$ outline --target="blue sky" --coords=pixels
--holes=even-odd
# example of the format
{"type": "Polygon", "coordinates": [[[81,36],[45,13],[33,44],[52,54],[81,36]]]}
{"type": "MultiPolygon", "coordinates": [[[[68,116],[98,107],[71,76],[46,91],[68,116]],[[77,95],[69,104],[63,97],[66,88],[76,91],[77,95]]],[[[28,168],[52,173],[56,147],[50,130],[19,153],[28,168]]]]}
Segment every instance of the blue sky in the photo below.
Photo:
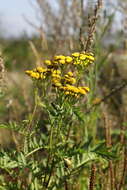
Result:
{"type": "Polygon", "coordinates": [[[33,26],[32,28],[26,21],[25,22],[24,16],[33,22],[37,22],[36,20],[35,11],[31,4],[31,2],[35,2],[35,0],[1,0],[0,7],[0,25],[2,22],[2,26],[5,36],[18,36],[22,31],[26,31],[29,34],[33,32],[34,32],[33,26]]]}
{"type": "MultiPolygon", "coordinates": [[[[1,32],[1,22],[2,24],[3,32],[5,36],[15,36],[15,37],[20,35],[21,33],[21,32],[25,31],[29,34],[35,32],[34,28],[29,25],[24,18],[24,16],[33,23],[37,24],[39,23],[36,18],[37,18],[36,15],[38,13],[37,9],[36,12],[35,10],[31,4],[34,3],[35,7],[37,8],[37,6],[35,3],[37,1],[33,0],[1,0],[0,5],[0,34],[1,32]]],[[[117,18],[117,20],[120,20],[118,17],[117,18]]],[[[93,1],[97,1],[95,0],[90,0],[93,1]]],[[[50,0],[52,1],[54,0],[50,0]]]]}

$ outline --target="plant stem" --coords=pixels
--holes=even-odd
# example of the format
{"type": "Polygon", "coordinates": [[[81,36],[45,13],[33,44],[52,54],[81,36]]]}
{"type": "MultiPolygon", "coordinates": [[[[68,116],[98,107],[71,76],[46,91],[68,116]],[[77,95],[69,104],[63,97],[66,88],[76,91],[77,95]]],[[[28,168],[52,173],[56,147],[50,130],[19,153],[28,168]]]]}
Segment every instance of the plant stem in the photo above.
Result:
{"type": "MultiPolygon", "coordinates": [[[[50,149],[47,160],[46,168],[48,169],[48,166],[51,158],[52,150],[52,144],[53,132],[54,122],[51,126],[50,134],[49,141],[49,149],[50,149]]],[[[46,186],[47,182],[46,184],[47,172],[46,170],[45,173],[43,185],[46,186]]]]}
{"type": "Polygon", "coordinates": [[[46,185],[46,187],[47,189],[51,178],[54,166],[54,156],[53,159],[51,166],[50,172],[46,185]]]}
{"type": "Polygon", "coordinates": [[[127,150],[125,146],[124,157],[123,170],[121,179],[118,190],[121,190],[122,186],[124,185],[125,177],[127,173],[127,150]]]}
{"type": "Polygon", "coordinates": [[[91,165],[91,170],[90,179],[89,186],[89,190],[94,190],[95,182],[96,166],[94,163],[91,165]]]}
{"type": "MultiPolygon", "coordinates": [[[[104,110],[103,115],[104,113],[104,117],[105,125],[104,123],[105,130],[105,134],[106,144],[109,149],[112,145],[111,132],[111,126],[112,124],[110,119],[108,113],[106,105],[104,105],[104,110]]],[[[109,163],[109,171],[110,185],[110,189],[113,190],[114,188],[115,181],[114,174],[113,162],[110,160],[109,163]]]]}

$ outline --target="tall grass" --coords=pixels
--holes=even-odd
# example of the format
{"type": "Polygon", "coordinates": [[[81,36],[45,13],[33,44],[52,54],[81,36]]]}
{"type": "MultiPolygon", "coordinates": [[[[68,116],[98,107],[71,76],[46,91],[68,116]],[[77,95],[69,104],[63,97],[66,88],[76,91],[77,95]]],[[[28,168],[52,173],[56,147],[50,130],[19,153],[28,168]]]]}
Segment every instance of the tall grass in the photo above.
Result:
{"type": "MultiPolygon", "coordinates": [[[[21,86],[19,92],[15,92],[15,99],[19,93],[22,96],[21,104],[25,104],[24,119],[15,123],[13,117],[9,117],[8,122],[0,124],[0,131],[7,131],[9,142],[5,135],[1,137],[7,146],[0,141],[1,146],[0,157],[0,189],[7,190],[15,189],[19,190],[24,189],[33,190],[50,189],[59,190],[83,190],[87,189],[92,190],[94,189],[99,190],[123,190],[127,188],[127,182],[126,178],[127,172],[126,130],[126,122],[121,121],[121,128],[114,129],[112,117],[109,110],[110,99],[126,86],[126,81],[110,91],[104,90],[103,88],[99,89],[98,82],[100,79],[100,72],[108,60],[108,55],[101,52],[101,45],[93,44],[94,40],[98,15],[101,4],[99,0],[95,7],[93,16],[89,17],[88,37],[84,41],[83,34],[84,27],[81,23],[79,36],[78,36],[80,47],[78,46],[79,51],[66,54],[52,56],[47,60],[43,60],[41,64],[38,66],[40,59],[40,52],[36,49],[36,45],[30,42],[34,54],[37,59],[37,65],[34,69],[26,71],[27,77],[24,76],[26,82],[29,76],[32,81],[33,87],[28,94],[29,88],[25,88],[23,93],[21,86]],[[32,104],[29,99],[32,93],[32,104]],[[104,54],[100,59],[100,53],[104,54]]],[[[17,115],[16,111],[17,107],[13,105],[14,114],[17,115]]],[[[8,114],[6,111],[6,116],[12,112],[8,108],[8,114]]],[[[0,73],[3,74],[3,68],[0,73]]],[[[27,86],[31,85],[30,81],[27,86]]],[[[63,5],[61,0],[61,7],[63,5]]],[[[82,6],[83,1],[80,2],[82,6]]],[[[30,68],[25,68],[25,70],[30,68]]]]}

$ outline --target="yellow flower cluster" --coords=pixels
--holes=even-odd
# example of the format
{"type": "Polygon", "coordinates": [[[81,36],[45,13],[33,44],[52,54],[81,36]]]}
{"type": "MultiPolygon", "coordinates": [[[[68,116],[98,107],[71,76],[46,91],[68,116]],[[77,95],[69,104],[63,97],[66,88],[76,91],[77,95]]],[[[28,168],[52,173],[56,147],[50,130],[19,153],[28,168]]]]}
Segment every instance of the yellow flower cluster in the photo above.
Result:
{"type": "Polygon", "coordinates": [[[94,61],[94,57],[92,53],[88,53],[84,52],[80,53],[78,52],[74,52],[76,53],[72,53],[71,56],[67,56],[61,55],[54,56],[52,60],[46,60],[44,61],[45,65],[49,68],[52,68],[57,69],[59,66],[67,64],[78,65],[86,66],[93,62],[94,61]]]}
{"type": "Polygon", "coordinates": [[[69,72],[62,77],[60,76],[61,72],[60,74],[59,70],[54,71],[56,70],[54,70],[52,74],[52,82],[53,86],[62,91],[66,94],[64,95],[69,95],[73,96],[78,97],[81,95],[86,95],[87,93],[88,91],[89,93],[89,88],[87,87],[80,87],[72,86],[76,83],[76,79],[73,77],[73,73],[71,72],[69,72]]]}
{"type": "Polygon", "coordinates": [[[62,77],[61,75],[60,77],[61,71],[59,70],[53,70],[51,76],[52,76],[52,80],[53,86],[57,87],[61,87],[66,85],[69,84],[71,85],[76,83],[76,79],[73,77],[73,73],[71,72],[69,72],[62,77]]]}
{"type": "Polygon", "coordinates": [[[60,76],[61,72],[60,70],[53,70],[51,74],[52,79],[52,83],[54,87],[61,87],[62,86],[61,81],[61,74],[60,76]]]}
{"type": "Polygon", "coordinates": [[[72,72],[69,72],[63,76],[61,76],[61,71],[59,70],[47,69],[42,67],[38,67],[32,70],[27,70],[26,73],[27,74],[32,78],[37,79],[45,79],[49,76],[49,72],[50,73],[52,85],[58,89],[59,90],[64,92],[66,94],[64,95],[69,95],[73,96],[78,97],[81,95],[86,95],[87,92],[89,92],[89,88],[87,87],[80,87],[72,86],[76,83],[76,79],[74,77],[72,72]]]}
{"type": "Polygon", "coordinates": [[[70,71],[67,73],[63,75],[61,73],[61,65],[68,64],[77,65],[81,65],[86,66],[94,61],[94,57],[91,53],[81,52],[83,53],[76,52],[69,56],[60,55],[54,56],[55,57],[51,60],[45,60],[44,63],[46,66],[46,68],[42,67],[38,67],[32,70],[27,70],[26,72],[31,78],[39,80],[45,79],[48,77],[52,78],[51,79],[52,85],[57,88],[57,89],[62,91],[67,95],[71,95],[77,97],[81,96],[79,95],[85,95],[88,91],[89,93],[89,88],[87,87],[80,87],[73,86],[76,84],[76,80],[72,72],[70,71]]]}
{"type": "Polygon", "coordinates": [[[32,70],[28,70],[24,72],[29,75],[31,78],[38,79],[45,79],[46,77],[46,75],[49,71],[49,69],[41,67],[38,67],[32,70]]]}
{"type": "Polygon", "coordinates": [[[72,54],[73,60],[73,64],[75,65],[79,65],[86,66],[93,62],[95,59],[92,53],[87,53],[83,52],[81,53],[77,52],[72,54]]]}
{"type": "Polygon", "coordinates": [[[65,92],[66,95],[71,95],[77,97],[79,97],[81,95],[86,95],[89,91],[90,89],[87,87],[78,87],[70,85],[65,85],[67,86],[63,86],[61,89],[65,92]]]}
{"type": "Polygon", "coordinates": [[[71,85],[76,83],[76,79],[74,77],[72,72],[69,72],[65,75],[64,76],[62,80],[62,83],[66,85],[69,84],[71,85]]]}

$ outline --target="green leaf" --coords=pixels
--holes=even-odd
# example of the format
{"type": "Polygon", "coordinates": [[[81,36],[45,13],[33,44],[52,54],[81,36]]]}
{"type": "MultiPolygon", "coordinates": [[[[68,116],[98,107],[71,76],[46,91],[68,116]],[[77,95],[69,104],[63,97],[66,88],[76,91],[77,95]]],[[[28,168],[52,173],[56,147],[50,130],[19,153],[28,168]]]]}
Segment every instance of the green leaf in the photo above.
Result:
{"type": "Polygon", "coordinates": [[[95,147],[91,150],[95,152],[101,150],[103,149],[101,148],[105,148],[105,141],[103,141],[101,142],[95,146],[95,147]]]}
{"type": "Polygon", "coordinates": [[[91,137],[89,137],[88,141],[84,143],[81,147],[82,149],[87,150],[88,150],[93,140],[93,139],[92,135],[91,137]]]}
{"type": "Polygon", "coordinates": [[[73,110],[73,112],[78,119],[80,121],[84,122],[84,116],[83,112],[81,112],[79,108],[74,107],[73,110]]]}

